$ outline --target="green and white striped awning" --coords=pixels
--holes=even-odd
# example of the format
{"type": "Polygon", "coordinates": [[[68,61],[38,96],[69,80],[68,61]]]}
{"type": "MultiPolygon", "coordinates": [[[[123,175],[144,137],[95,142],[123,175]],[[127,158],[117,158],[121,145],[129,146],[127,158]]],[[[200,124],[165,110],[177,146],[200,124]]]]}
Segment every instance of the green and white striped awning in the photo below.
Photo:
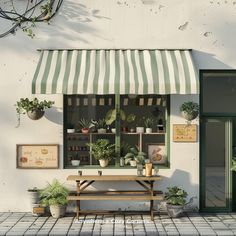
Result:
{"type": "Polygon", "coordinates": [[[32,93],[47,94],[143,94],[195,94],[199,92],[199,85],[198,76],[191,55],[191,50],[42,50],[41,54],[32,84],[32,93]]]}

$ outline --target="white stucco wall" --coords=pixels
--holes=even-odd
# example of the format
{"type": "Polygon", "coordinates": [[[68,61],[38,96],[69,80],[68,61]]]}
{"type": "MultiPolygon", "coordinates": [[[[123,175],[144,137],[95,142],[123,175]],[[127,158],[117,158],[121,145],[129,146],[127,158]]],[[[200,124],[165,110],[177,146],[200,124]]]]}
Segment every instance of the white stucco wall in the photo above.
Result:
{"type": "MultiPolygon", "coordinates": [[[[36,37],[32,40],[19,31],[15,36],[10,35],[0,40],[0,105],[1,109],[0,122],[0,211],[28,211],[30,208],[26,189],[35,186],[40,188],[45,186],[46,182],[56,178],[64,182],[69,174],[76,173],[76,170],[62,170],[62,161],[63,136],[62,127],[62,95],[41,96],[37,97],[56,100],[55,108],[47,111],[45,117],[38,121],[32,121],[23,116],[20,128],[14,128],[17,122],[14,104],[20,97],[31,97],[31,82],[39,54],[35,49],[42,48],[186,48],[192,48],[195,62],[198,69],[234,69],[236,65],[235,46],[234,42],[236,34],[235,22],[236,6],[235,1],[207,1],[203,0],[195,1],[184,0],[148,1],[154,4],[145,4],[140,0],[65,0],[60,12],[50,25],[42,24],[35,29],[36,37]],[[16,169],[16,147],[17,143],[60,143],[61,168],[57,170],[24,170],[16,169]]],[[[176,184],[182,186],[193,196],[198,197],[199,173],[199,162],[198,143],[187,144],[170,142],[171,151],[170,155],[171,165],[170,169],[159,171],[163,178],[160,184],[160,188],[165,189],[166,186],[176,184]]],[[[191,100],[198,101],[198,96],[187,96],[173,95],[171,99],[171,131],[173,123],[184,123],[178,112],[179,107],[184,101],[191,100]]],[[[112,202],[109,206],[113,208],[119,207],[124,208],[132,204],[116,203],[112,202]]],[[[136,174],[136,170],[115,170],[117,174],[136,174]]],[[[6,28],[6,24],[1,19],[0,30],[2,31],[6,28]]],[[[86,170],[86,174],[96,174],[97,170],[86,170]]],[[[114,170],[105,169],[104,174],[114,173],[114,170]]],[[[119,187],[119,183],[112,187],[119,187]]],[[[99,207],[98,203],[94,206],[99,207]]]]}

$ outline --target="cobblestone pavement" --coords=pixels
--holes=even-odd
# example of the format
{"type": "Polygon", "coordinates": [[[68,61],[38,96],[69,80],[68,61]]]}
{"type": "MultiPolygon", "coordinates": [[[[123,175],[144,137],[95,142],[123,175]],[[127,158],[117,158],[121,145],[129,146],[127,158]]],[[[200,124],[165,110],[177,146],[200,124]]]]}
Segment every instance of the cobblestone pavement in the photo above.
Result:
{"type": "Polygon", "coordinates": [[[189,213],[182,217],[175,219],[171,219],[166,215],[161,215],[155,216],[155,220],[151,221],[149,215],[91,215],[81,216],[78,221],[74,216],[67,216],[63,218],[57,219],[50,217],[35,217],[28,213],[8,213],[0,213],[0,235],[14,236],[23,235],[31,236],[36,235],[42,236],[47,235],[53,236],[98,235],[116,236],[121,235],[138,235],[142,236],[147,235],[162,235],[171,236],[182,235],[189,236],[198,235],[211,236],[215,235],[224,236],[236,235],[236,213],[229,214],[221,213],[204,214],[202,213],[189,213]]]}

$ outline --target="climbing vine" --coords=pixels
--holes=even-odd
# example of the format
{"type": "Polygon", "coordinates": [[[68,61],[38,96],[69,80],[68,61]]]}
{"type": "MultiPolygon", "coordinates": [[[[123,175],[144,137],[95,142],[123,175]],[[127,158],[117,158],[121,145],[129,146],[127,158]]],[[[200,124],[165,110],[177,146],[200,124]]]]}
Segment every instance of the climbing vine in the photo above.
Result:
{"type": "Polygon", "coordinates": [[[4,32],[0,32],[0,38],[7,36],[9,34],[15,34],[18,29],[22,29],[29,37],[33,38],[35,35],[33,29],[38,22],[44,22],[49,24],[51,19],[54,17],[60,8],[63,0],[21,0],[23,1],[15,0],[8,0],[1,4],[0,5],[0,18],[11,22],[8,27],[4,32]]]}

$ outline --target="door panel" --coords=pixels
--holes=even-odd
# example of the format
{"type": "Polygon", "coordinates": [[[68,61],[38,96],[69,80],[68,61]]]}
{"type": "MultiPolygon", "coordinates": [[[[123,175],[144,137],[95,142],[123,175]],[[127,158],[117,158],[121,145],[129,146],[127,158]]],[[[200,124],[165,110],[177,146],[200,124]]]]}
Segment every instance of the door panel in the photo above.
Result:
{"type": "Polygon", "coordinates": [[[229,170],[230,150],[233,145],[230,145],[231,137],[230,139],[231,134],[230,129],[231,124],[230,120],[224,119],[204,118],[201,125],[202,129],[201,154],[201,209],[204,210],[220,209],[222,210],[229,211],[230,206],[229,201],[229,170]]]}

